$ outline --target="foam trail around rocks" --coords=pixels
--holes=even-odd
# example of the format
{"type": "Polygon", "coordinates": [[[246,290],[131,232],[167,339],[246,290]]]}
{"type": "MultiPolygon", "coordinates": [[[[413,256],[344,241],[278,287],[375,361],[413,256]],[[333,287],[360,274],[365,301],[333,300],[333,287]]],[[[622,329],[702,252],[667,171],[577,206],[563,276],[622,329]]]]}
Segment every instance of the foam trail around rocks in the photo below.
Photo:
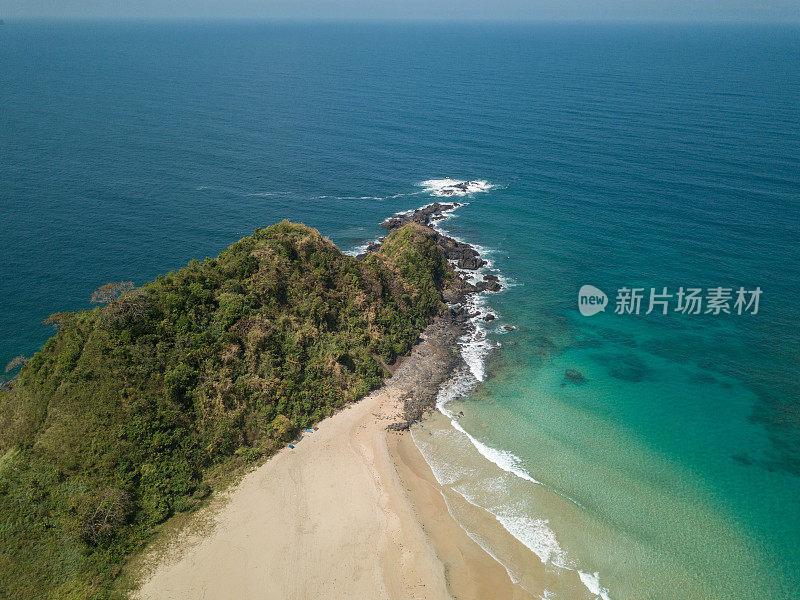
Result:
{"type": "Polygon", "coordinates": [[[441,197],[464,196],[470,194],[490,191],[494,186],[487,181],[483,180],[470,180],[466,181],[449,178],[427,180],[420,183],[424,190],[434,196],[441,197]]]}
{"type": "Polygon", "coordinates": [[[366,252],[369,246],[369,243],[364,243],[343,252],[345,254],[351,256],[356,257],[366,252]]]}
{"type": "MultiPolygon", "coordinates": [[[[480,325],[491,311],[485,304],[485,292],[471,294],[466,301],[467,311],[475,315],[470,320],[470,329],[461,339],[461,354],[469,372],[462,370],[440,389],[437,399],[437,409],[450,418],[454,428],[467,437],[480,454],[503,470],[535,484],[541,483],[519,466],[521,459],[512,453],[491,447],[476,439],[459,424],[452,413],[445,407],[448,403],[463,397],[473,390],[479,382],[483,382],[486,376],[485,367],[486,359],[493,346],[480,325]]],[[[445,213],[445,218],[433,225],[434,229],[446,236],[440,226],[441,222],[452,216],[452,211],[463,205],[458,205],[445,213]]],[[[484,268],[478,270],[478,277],[488,269],[484,268]]],[[[481,255],[485,254],[485,249],[481,248],[481,255]]],[[[434,181],[453,181],[451,180],[430,180],[434,181]]]]}

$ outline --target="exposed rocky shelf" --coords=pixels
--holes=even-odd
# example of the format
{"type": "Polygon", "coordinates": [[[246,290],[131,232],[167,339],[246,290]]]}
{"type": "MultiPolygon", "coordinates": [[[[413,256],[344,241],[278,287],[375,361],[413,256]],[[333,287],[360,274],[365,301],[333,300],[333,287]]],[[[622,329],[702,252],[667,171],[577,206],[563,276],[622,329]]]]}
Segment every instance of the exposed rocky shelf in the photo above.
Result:
{"type": "MultiPolygon", "coordinates": [[[[403,430],[421,419],[426,412],[435,408],[436,399],[440,388],[456,369],[464,364],[458,345],[459,339],[468,331],[470,319],[479,315],[466,309],[467,295],[487,291],[496,292],[502,289],[498,275],[485,274],[481,281],[474,284],[469,281],[468,272],[476,270],[486,265],[479,252],[469,244],[439,233],[433,227],[434,223],[445,218],[449,212],[459,207],[460,203],[434,203],[419,209],[394,216],[383,222],[382,226],[390,232],[410,222],[420,225],[429,229],[438,247],[442,249],[446,257],[458,267],[457,278],[443,293],[443,299],[451,305],[446,311],[437,317],[421,336],[421,341],[404,361],[394,374],[395,383],[404,389],[404,409],[403,420],[389,425],[390,430],[403,430]]],[[[384,240],[380,238],[368,246],[367,253],[377,251],[384,240]]],[[[491,320],[497,317],[491,313],[485,320],[491,320]]]]}
{"type": "Polygon", "coordinates": [[[465,312],[451,309],[436,318],[432,324],[422,334],[420,343],[415,346],[410,356],[405,359],[393,376],[392,383],[403,391],[403,419],[389,425],[389,429],[401,431],[407,429],[414,423],[422,419],[423,415],[434,408],[439,390],[444,383],[463,362],[458,345],[459,338],[466,332],[468,320],[465,312]]]}

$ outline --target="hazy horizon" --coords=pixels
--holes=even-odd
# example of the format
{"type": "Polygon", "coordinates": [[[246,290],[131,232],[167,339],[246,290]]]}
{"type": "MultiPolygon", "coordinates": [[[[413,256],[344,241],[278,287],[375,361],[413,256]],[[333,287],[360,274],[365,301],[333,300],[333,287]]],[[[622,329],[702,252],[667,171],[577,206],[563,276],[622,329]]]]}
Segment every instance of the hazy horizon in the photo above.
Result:
{"type": "Polygon", "coordinates": [[[490,5],[476,0],[410,0],[401,7],[388,0],[239,0],[174,0],[170,1],[140,0],[122,5],[110,4],[105,0],[65,0],[55,5],[49,0],[0,0],[0,17],[7,20],[44,19],[71,20],[194,20],[345,21],[488,21],[643,22],[723,22],[800,23],[800,3],[793,0],[774,0],[759,3],[736,0],[720,3],[713,0],[676,0],[635,2],[631,0],[607,1],[601,4],[587,0],[568,0],[561,2],[546,0],[499,0],[490,5]]]}

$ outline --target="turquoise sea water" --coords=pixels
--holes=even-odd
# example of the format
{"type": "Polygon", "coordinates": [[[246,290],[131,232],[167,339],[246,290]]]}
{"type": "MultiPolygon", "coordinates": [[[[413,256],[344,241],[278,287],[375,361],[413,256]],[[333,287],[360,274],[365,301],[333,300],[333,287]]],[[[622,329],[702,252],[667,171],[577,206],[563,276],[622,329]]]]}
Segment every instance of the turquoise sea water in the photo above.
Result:
{"type": "Polygon", "coordinates": [[[494,188],[472,196],[442,227],[483,247],[510,286],[482,301],[500,317],[484,327],[488,354],[470,355],[484,380],[445,409],[465,412],[456,429],[446,427],[426,452],[437,472],[470,500],[487,508],[551,565],[547,596],[625,599],[790,599],[800,590],[800,249],[800,29],[793,27],[612,25],[356,25],[9,23],[0,29],[0,209],[3,214],[0,331],[0,362],[37,350],[50,332],[39,322],[51,312],[87,307],[90,292],[111,279],[143,282],[192,258],[215,254],[243,233],[285,217],[304,221],[351,250],[382,233],[377,224],[389,214],[433,201],[419,181],[445,177],[487,180],[494,188]],[[762,287],[758,315],[579,315],[576,294],[582,284],[592,284],[612,295],[621,287],[762,287]],[[584,573],[577,591],[559,582],[560,572],[584,573]],[[581,372],[585,383],[564,381],[567,368],[581,372]]]}

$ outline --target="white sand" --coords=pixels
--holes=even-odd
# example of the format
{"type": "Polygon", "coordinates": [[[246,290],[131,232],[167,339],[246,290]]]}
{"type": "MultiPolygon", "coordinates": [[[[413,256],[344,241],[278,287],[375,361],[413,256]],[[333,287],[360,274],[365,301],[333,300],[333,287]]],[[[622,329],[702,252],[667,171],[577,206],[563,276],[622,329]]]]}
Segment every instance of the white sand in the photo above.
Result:
{"type": "Polygon", "coordinates": [[[387,449],[385,428],[396,408],[396,392],[387,386],[323,422],[313,434],[306,433],[293,450],[286,448],[247,476],[231,493],[228,501],[215,516],[215,528],[197,543],[180,540],[174,548],[180,558],[162,563],[138,592],[142,600],[197,599],[404,598],[448,598],[443,566],[414,515],[414,511],[387,449]]]}

